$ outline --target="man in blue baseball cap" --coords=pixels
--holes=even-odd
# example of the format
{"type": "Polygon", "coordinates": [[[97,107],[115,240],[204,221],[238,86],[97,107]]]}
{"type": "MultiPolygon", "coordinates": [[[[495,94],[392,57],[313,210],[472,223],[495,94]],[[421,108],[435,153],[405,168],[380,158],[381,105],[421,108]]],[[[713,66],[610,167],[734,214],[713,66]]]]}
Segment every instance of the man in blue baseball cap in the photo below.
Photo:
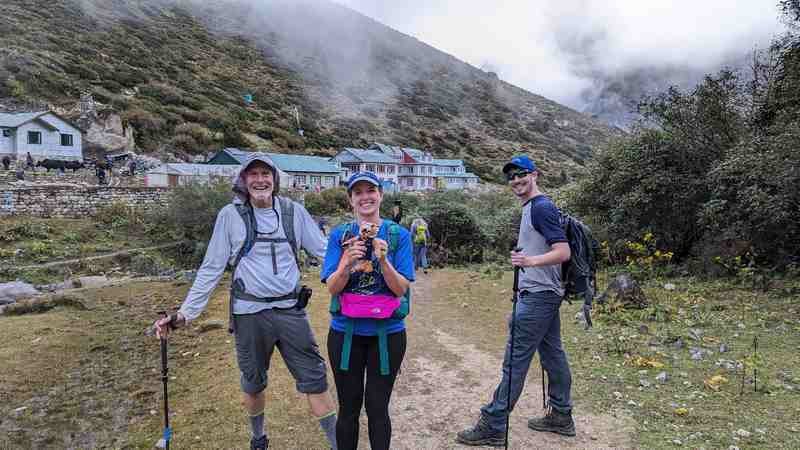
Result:
{"type": "Polygon", "coordinates": [[[519,275],[519,296],[513,321],[514,331],[506,346],[514,352],[505,351],[502,378],[490,402],[482,407],[480,417],[475,426],[457,434],[457,442],[468,445],[503,446],[505,442],[507,417],[522,393],[528,370],[535,353],[539,352],[542,366],[548,375],[548,412],[544,417],[529,419],[528,426],[531,430],[551,432],[567,436],[576,436],[575,428],[571,413],[571,374],[566,355],[561,344],[559,309],[564,293],[561,278],[561,264],[570,259],[571,254],[567,238],[561,225],[561,214],[551,199],[540,191],[537,184],[539,174],[535,163],[527,155],[519,155],[512,158],[502,169],[514,195],[523,204],[522,219],[516,249],[509,254],[511,264],[525,269],[519,275]],[[513,361],[508,360],[513,353],[513,361]]]}

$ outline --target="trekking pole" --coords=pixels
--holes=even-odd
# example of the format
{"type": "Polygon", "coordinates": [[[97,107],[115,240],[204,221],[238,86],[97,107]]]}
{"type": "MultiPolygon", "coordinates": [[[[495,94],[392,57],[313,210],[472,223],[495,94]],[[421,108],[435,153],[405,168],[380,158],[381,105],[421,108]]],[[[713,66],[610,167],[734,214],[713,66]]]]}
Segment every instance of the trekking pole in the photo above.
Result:
{"type": "MultiPolygon", "coordinates": [[[[164,422],[163,437],[156,443],[156,447],[169,450],[169,446],[172,432],[169,425],[168,389],[168,373],[167,350],[167,340],[163,335],[160,339],[161,363],[162,368],[161,377],[163,385],[164,422]]],[[[166,317],[167,315],[164,311],[163,315],[166,317]]]]}
{"type": "MultiPolygon", "coordinates": [[[[519,292],[519,272],[525,270],[520,267],[515,265],[514,270],[514,275],[512,297],[512,305],[511,328],[510,336],[509,359],[508,367],[509,373],[508,378],[507,401],[507,411],[505,439],[505,449],[508,450],[510,424],[511,404],[511,399],[513,359],[513,350],[515,338],[516,313],[516,309],[519,292]]],[[[522,248],[516,247],[513,251],[518,252],[522,251],[522,248]]]]}

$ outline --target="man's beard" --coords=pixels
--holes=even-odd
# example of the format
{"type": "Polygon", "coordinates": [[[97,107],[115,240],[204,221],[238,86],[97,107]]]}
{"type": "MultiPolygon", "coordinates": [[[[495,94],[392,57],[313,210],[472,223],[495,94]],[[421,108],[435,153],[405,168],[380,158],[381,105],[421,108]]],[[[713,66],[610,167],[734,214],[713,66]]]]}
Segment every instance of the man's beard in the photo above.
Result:
{"type": "Polygon", "coordinates": [[[259,191],[250,191],[250,201],[253,206],[260,207],[267,207],[271,206],[272,196],[272,190],[263,190],[259,191]]]}

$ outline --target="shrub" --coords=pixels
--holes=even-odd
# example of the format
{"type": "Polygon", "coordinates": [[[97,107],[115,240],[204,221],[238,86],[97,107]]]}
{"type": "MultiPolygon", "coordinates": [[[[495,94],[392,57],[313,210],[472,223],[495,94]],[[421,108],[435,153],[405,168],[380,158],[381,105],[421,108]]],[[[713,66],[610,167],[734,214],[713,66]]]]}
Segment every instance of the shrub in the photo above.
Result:
{"type": "Polygon", "coordinates": [[[195,183],[179,186],[172,190],[165,206],[151,215],[149,225],[151,234],[157,234],[171,240],[186,240],[198,242],[205,242],[209,240],[219,211],[232,200],[231,184],[225,182],[221,182],[208,185],[195,183]]]}
{"type": "Polygon", "coordinates": [[[307,193],[305,196],[305,206],[311,215],[344,215],[351,211],[351,207],[349,202],[349,198],[345,188],[341,187],[336,187],[323,190],[319,193],[307,193]]]}

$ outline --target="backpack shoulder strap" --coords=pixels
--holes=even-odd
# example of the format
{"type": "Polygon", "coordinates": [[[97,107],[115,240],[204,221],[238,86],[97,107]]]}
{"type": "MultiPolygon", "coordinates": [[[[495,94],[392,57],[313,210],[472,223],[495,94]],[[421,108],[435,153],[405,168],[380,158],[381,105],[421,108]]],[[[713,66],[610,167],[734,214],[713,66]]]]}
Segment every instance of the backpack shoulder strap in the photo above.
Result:
{"type": "Polygon", "coordinates": [[[255,217],[251,206],[248,202],[243,204],[235,204],[236,209],[244,223],[246,231],[245,239],[234,261],[231,265],[232,271],[234,271],[243,257],[247,255],[254,245],[256,237],[255,217]]]}
{"type": "Polygon", "coordinates": [[[388,251],[393,253],[397,249],[399,241],[400,225],[395,222],[390,220],[385,219],[388,223],[388,251]]]}
{"type": "Polygon", "coordinates": [[[298,269],[300,266],[297,244],[294,225],[294,203],[291,199],[282,197],[276,197],[279,203],[281,218],[281,224],[285,235],[292,250],[298,269]]]}

